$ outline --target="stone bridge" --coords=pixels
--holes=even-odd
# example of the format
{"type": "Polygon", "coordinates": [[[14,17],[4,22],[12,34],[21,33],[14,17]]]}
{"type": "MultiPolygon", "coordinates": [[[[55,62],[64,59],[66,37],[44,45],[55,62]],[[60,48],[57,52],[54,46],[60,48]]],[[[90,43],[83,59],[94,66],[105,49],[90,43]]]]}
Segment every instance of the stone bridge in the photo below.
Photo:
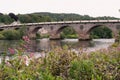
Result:
{"type": "Polygon", "coordinates": [[[81,41],[82,40],[90,39],[90,33],[92,30],[93,29],[97,27],[104,26],[108,27],[113,33],[113,37],[116,39],[117,39],[119,35],[118,35],[120,28],[120,20],[81,20],[79,21],[67,21],[51,22],[47,22],[33,23],[17,24],[6,25],[0,26],[0,31],[10,29],[16,29],[16,30],[20,28],[22,27],[20,26],[26,26],[27,30],[26,31],[29,37],[30,36],[32,38],[36,37],[36,33],[37,33],[39,29],[43,29],[47,31],[50,36],[48,37],[51,39],[60,39],[60,33],[63,29],[67,27],[71,27],[75,30],[78,35],[78,37],[81,41]]]}

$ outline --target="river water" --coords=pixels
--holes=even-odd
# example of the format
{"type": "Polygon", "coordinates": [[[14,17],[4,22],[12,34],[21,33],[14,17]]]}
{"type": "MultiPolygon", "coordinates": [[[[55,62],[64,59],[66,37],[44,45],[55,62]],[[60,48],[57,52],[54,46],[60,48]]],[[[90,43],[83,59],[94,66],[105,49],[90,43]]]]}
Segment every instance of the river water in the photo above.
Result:
{"type": "MultiPolygon", "coordinates": [[[[115,41],[114,39],[94,39],[90,41],[78,41],[78,39],[71,39],[57,40],[41,39],[37,39],[39,40],[32,40],[30,44],[32,44],[28,47],[30,48],[30,52],[34,52],[35,54],[35,56],[36,58],[41,57],[41,53],[40,55],[41,51],[45,50],[43,51],[48,51],[54,49],[55,47],[59,47],[63,48],[66,44],[69,48],[70,49],[76,52],[77,54],[82,47],[83,51],[88,52],[95,51],[97,50],[106,48],[113,44],[115,41]]],[[[18,40],[10,40],[12,41],[8,40],[0,40],[0,53],[8,50],[8,48],[16,48],[20,46],[19,44],[22,42],[18,40]]],[[[0,56],[0,64],[2,60],[2,56],[0,56]]],[[[9,56],[6,56],[6,60],[9,60],[9,56]]]]}
{"type": "MultiPolygon", "coordinates": [[[[67,45],[68,47],[76,51],[80,49],[81,48],[85,49],[87,51],[94,51],[102,48],[106,48],[113,44],[115,41],[114,39],[94,39],[90,41],[80,41],[77,39],[72,39],[56,40],[50,40],[46,38],[45,39],[41,39],[33,40],[31,41],[30,50],[32,52],[41,52],[42,50],[46,50],[48,51],[54,49],[55,47],[59,47],[63,48],[63,46],[67,45]]],[[[7,51],[9,47],[10,48],[15,48],[20,46],[19,43],[20,45],[20,41],[18,40],[0,40],[0,52],[7,51]]]]}

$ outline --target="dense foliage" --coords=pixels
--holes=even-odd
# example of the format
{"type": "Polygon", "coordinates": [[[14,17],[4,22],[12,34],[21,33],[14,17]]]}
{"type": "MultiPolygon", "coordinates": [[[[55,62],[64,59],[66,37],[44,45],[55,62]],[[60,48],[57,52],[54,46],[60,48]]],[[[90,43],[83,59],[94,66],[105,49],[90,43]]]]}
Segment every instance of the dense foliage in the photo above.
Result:
{"type": "Polygon", "coordinates": [[[36,39],[48,38],[49,38],[49,34],[44,34],[36,33],[36,39]]]}
{"type": "Polygon", "coordinates": [[[96,28],[91,31],[90,36],[92,38],[97,38],[95,39],[100,38],[112,38],[113,36],[112,31],[106,27],[105,26],[101,26],[96,28]]]}
{"type": "Polygon", "coordinates": [[[73,13],[67,13],[69,14],[65,13],[51,13],[45,12],[41,12],[39,13],[32,13],[35,14],[45,16],[49,16],[52,20],[53,21],[66,21],[79,20],[93,20],[98,19],[96,20],[101,19],[103,20],[110,19],[112,20],[113,19],[119,19],[117,18],[108,16],[98,17],[92,17],[88,15],[81,15],[73,13]]]}
{"type": "Polygon", "coordinates": [[[0,15],[0,23],[9,24],[13,22],[14,20],[11,18],[9,17],[11,16],[5,15],[0,15]]]}
{"type": "MultiPolygon", "coordinates": [[[[112,38],[113,36],[112,31],[106,27],[104,26],[98,26],[98,27],[91,30],[90,33],[90,38],[93,39],[106,38],[112,38]]],[[[61,38],[78,38],[78,35],[72,27],[67,27],[63,29],[61,33],[61,38]]]]}
{"type": "MultiPolygon", "coordinates": [[[[70,13],[66,14],[68,13],[54,13],[40,12],[41,13],[37,13],[25,14],[18,14],[15,16],[16,15],[12,16],[12,17],[16,17],[15,18],[15,20],[18,20],[22,23],[29,23],[42,22],[57,21],[64,21],[79,20],[93,20],[98,19],[96,20],[100,19],[104,20],[105,19],[118,19],[118,18],[106,16],[102,17],[91,17],[88,15],[81,15],[72,13],[68,14],[70,13]],[[17,16],[18,19],[16,19],[17,16]]],[[[7,14],[3,15],[5,14],[1,14],[0,17],[0,23],[2,23],[9,24],[13,22],[14,20],[13,18],[10,18],[11,16],[8,16],[7,14]]]]}
{"type": "Polygon", "coordinates": [[[22,36],[26,34],[25,31],[26,33],[25,29],[26,31],[26,27],[23,27],[18,30],[8,30],[0,31],[0,39],[13,40],[17,40],[22,38],[22,36]]]}
{"type": "MultiPolygon", "coordinates": [[[[82,53],[76,53],[71,50],[70,49],[69,51],[67,46],[64,46],[63,49],[59,48],[54,49],[51,51],[47,53],[40,53],[41,57],[37,58],[36,59],[34,53],[26,54],[25,49],[28,49],[28,47],[24,48],[13,49],[9,48],[9,51],[12,57],[11,56],[10,60],[5,61],[5,53],[3,53],[3,59],[1,64],[0,65],[0,80],[119,80],[120,78],[120,51],[119,46],[117,47],[110,47],[107,49],[103,49],[99,51],[88,53],[83,53],[80,48],[80,52],[82,53]],[[15,58],[12,58],[13,57],[15,58]]],[[[25,45],[26,43],[26,45],[30,43],[29,39],[26,37],[23,38],[26,39],[25,45]]]]}
{"type": "Polygon", "coordinates": [[[63,29],[61,33],[61,38],[78,38],[78,35],[72,27],[67,27],[63,29]]]}

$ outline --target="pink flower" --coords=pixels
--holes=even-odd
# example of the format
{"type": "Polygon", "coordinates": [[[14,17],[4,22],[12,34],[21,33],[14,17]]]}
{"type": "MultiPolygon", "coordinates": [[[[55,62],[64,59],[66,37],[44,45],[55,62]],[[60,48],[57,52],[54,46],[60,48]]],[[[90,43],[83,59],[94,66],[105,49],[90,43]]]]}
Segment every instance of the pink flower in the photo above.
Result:
{"type": "Polygon", "coordinates": [[[18,59],[21,60],[22,58],[22,56],[18,56],[18,59]]]}
{"type": "Polygon", "coordinates": [[[5,62],[7,66],[11,66],[11,64],[7,61],[5,62]]]}
{"type": "Polygon", "coordinates": [[[16,53],[15,52],[15,50],[11,48],[8,48],[9,52],[12,54],[16,53]]]}
{"type": "Polygon", "coordinates": [[[29,57],[30,55],[30,58],[34,57],[34,53],[30,53],[29,57]]]}
{"type": "Polygon", "coordinates": [[[23,47],[27,49],[29,47],[27,45],[23,45],[23,47]]]}
{"type": "Polygon", "coordinates": [[[20,51],[25,51],[23,49],[19,47],[20,48],[16,48],[20,51]]]}
{"type": "Polygon", "coordinates": [[[120,47],[116,48],[119,50],[120,50],[120,47]]]}
{"type": "Polygon", "coordinates": [[[23,36],[23,40],[28,43],[30,42],[30,40],[28,36],[23,36]]]}

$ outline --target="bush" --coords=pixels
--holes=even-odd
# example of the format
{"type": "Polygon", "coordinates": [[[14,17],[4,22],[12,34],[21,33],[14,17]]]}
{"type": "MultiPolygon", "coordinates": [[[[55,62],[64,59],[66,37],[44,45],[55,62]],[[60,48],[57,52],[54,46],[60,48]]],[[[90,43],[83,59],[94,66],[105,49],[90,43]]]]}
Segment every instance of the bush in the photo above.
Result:
{"type": "Polygon", "coordinates": [[[36,39],[40,39],[41,37],[42,36],[38,33],[36,33],[36,39]]]}
{"type": "MultiPolygon", "coordinates": [[[[103,49],[99,51],[89,53],[83,53],[81,54],[72,52],[67,46],[62,47],[64,48],[56,48],[49,52],[45,52],[43,55],[41,54],[42,57],[36,58],[35,57],[33,54],[34,53],[26,54],[25,50],[24,49],[26,48],[21,48],[15,49],[9,48],[9,52],[12,53],[11,56],[10,60],[6,61],[5,60],[5,54],[7,53],[3,53],[3,60],[1,64],[0,65],[0,80],[120,80],[120,46],[114,47],[110,47],[106,50],[107,49],[103,49]]],[[[25,36],[24,38],[26,42],[26,45],[30,42],[28,38],[25,36]]]]}
{"type": "Polygon", "coordinates": [[[4,35],[0,34],[0,39],[5,39],[4,35]]]}
{"type": "Polygon", "coordinates": [[[38,33],[36,33],[36,39],[45,38],[49,38],[49,34],[41,34],[41,35],[38,33]]]}
{"type": "Polygon", "coordinates": [[[26,33],[26,27],[23,26],[23,27],[18,30],[5,30],[0,32],[0,39],[13,40],[15,40],[22,39],[22,35],[23,37],[26,33]]]}
{"type": "Polygon", "coordinates": [[[57,48],[55,49],[48,54],[46,60],[45,58],[48,68],[53,76],[57,76],[55,77],[59,76],[64,77],[62,78],[67,79],[69,74],[68,73],[70,66],[71,60],[72,62],[75,58],[76,56],[77,55],[73,53],[75,52],[69,52],[67,47],[67,49],[63,49],[57,48]]]}
{"type": "Polygon", "coordinates": [[[69,27],[65,27],[67,28],[63,29],[63,31],[62,31],[60,36],[62,37],[60,38],[77,38],[78,36],[78,35],[73,28],[69,27]]]}
{"type": "Polygon", "coordinates": [[[86,60],[83,60],[79,61],[73,61],[71,65],[70,71],[69,74],[70,72],[70,77],[74,80],[91,80],[93,75],[94,75],[94,65],[92,61],[86,60]]]}
{"type": "Polygon", "coordinates": [[[14,30],[4,30],[2,33],[5,38],[5,39],[10,40],[16,39],[20,39],[21,37],[20,38],[20,33],[18,31],[14,30]]]}
{"type": "Polygon", "coordinates": [[[20,35],[21,40],[23,36],[27,34],[26,31],[27,33],[26,29],[27,31],[27,27],[25,26],[21,26],[21,27],[18,31],[20,35]]]}
{"type": "Polygon", "coordinates": [[[100,38],[112,38],[113,37],[112,32],[110,29],[105,26],[99,26],[101,27],[94,28],[90,33],[90,37],[93,38],[97,39],[100,38]]]}

